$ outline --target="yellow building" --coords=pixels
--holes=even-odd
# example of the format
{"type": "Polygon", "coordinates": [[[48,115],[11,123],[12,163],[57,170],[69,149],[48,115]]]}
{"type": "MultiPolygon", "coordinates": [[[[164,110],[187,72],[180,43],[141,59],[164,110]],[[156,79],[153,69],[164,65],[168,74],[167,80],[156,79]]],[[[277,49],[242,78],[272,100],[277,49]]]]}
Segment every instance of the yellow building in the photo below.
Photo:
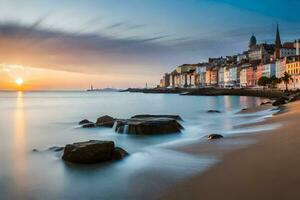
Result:
{"type": "Polygon", "coordinates": [[[290,75],[292,76],[293,80],[289,85],[290,89],[300,89],[300,57],[298,56],[292,56],[294,57],[289,57],[287,58],[286,67],[286,72],[290,75]]]}

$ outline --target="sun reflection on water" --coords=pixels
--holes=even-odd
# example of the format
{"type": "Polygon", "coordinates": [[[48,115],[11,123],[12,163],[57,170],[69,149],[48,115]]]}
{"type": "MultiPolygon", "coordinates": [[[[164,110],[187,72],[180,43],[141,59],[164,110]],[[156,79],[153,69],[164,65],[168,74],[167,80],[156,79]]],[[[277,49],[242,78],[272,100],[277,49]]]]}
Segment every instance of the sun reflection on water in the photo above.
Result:
{"type": "Polygon", "coordinates": [[[26,123],[25,125],[24,105],[23,94],[22,90],[17,92],[16,107],[15,114],[14,116],[15,120],[14,125],[15,129],[13,137],[13,151],[12,158],[13,158],[12,162],[13,184],[12,188],[14,196],[17,199],[24,199],[25,197],[23,196],[24,192],[24,187],[26,183],[26,176],[25,178],[26,170],[26,133],[25,129],[26,123]]]}

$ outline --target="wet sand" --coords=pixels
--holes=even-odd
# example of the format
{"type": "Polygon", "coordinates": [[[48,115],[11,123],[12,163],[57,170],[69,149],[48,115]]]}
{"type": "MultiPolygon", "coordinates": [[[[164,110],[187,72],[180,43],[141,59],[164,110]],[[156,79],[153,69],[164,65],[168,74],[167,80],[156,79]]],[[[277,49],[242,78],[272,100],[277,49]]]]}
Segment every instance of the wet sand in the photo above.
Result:
{"type": "Polygon", "coordinates": [[[284,111],[262,122],[257,123],[256,125],[265,125],[280,124],[281,126],[274,130],[262,132],[258,134],[251,134],[244,136],[237,136],[217,141],[203,143],[199,141],[177,147],[177,150],[194,154],[214,154],[221,158],[221,162],[212,167],[205,172],[195,176],[178,184],[167,192],[162,199],[168,199],[172,200],[183,199],[200,199],[209,200],[220,199],[227,200],[240,199],[247,200],[260,199],[267,200],[300,199],[300,101],[288,104],[283,107],[284,111]],[[226,143],[230,144],[236,140],[249,141],[249,145],[243,147],[233,148],[226,148],[226,143]]]}

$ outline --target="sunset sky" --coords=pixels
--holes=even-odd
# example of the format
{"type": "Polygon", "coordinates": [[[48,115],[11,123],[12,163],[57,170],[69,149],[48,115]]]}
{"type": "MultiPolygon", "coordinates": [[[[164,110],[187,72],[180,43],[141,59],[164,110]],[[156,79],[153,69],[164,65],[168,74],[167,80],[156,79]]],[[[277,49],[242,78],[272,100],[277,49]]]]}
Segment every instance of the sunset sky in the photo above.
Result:
{"type": "Polygon", "coordinates": [[[176,65],[206,61],[208,57],[234,54],[245,50],[250,36],[255,33],[259,42],[274,42],[276,24],[279,23],[283,41],[300,39],[300,19],[299,14],[300,0],[240,0],[186,0],[182,1],[172,0],[61,0],[0,0],[0,89],[20,89],[15,80],[21,77],[24,81],[22,88],[30,90],[55,89],[85,89],[92,84],[96,87],[116,87],[120,88],[144,86],[146,82],[153,86],[157,84],[161,75],[165,72],[171,71],[176,65]]]}

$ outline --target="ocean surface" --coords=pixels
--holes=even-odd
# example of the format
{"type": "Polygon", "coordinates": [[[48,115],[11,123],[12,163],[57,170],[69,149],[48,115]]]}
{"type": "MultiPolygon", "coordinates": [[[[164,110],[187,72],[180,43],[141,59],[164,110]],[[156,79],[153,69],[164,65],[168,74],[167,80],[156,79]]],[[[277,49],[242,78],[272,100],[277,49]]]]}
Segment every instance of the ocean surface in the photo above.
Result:
{"type": "Polygon", "coordinates": [[[262,111],[252,114],[237,114],[241,109],[254,107],[260,104],[263,99],[252,97],[226,96],[211,97],[193,96],[182,96],[175,94],[154,94],[103,92],[0,92],[0,199],[116,199],[157,199],[163,191],[205,169],[216,162],[216,158],[207,155],[197,156],[172,150],[168,146],[176,145],[186,141],[200,140],[209,133],[218,133],[227,136],[233,134],[248,134],[263,127],[253,127],[253,129],[236,129],[235,126],[260,121],[276,112],[271,110],[262,111]],[[176,134],[153,136],[138,136],[115,133],[111,128],[82,129],[77,125],[79,121],[86,118],[92,121],[103,115],[108,115],[118,118],[128,118],[137,114],[172,114],[179,115],[184,119],[181,123],[185,128],[180,134],[176,134]],[[95,139],[100,140],[113,140],[116,144],[129,152],[130,156],[118,162],[84,166],[66,163],[61,160],[61,152],[53,152],[47,148],[54,146],[63,146],[70,143],[95,139]],[[223,113],[206,113],[209,109],[219,110],[223,113]],[[39,152],[32,152],[36,148],[39,152]]]}

